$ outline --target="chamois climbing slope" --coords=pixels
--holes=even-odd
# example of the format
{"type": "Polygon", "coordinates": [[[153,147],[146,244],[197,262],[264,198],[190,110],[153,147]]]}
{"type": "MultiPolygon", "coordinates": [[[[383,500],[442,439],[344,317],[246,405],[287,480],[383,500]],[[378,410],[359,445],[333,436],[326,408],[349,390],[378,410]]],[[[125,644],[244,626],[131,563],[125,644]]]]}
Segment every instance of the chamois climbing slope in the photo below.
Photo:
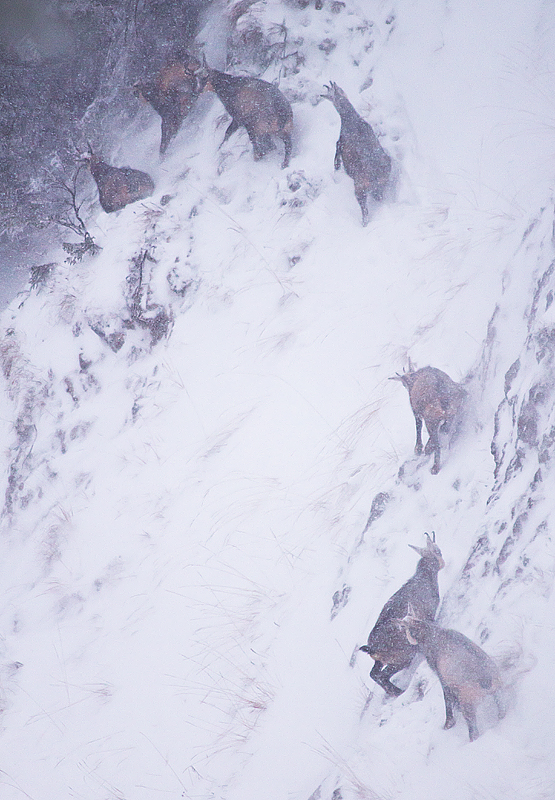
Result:
{"type": "Polygon", "coordinates": [[[203,94],[159,161],[160,122],[146,106],[113,147],[109,163],[147,170],[157,184],[152,196],[110,215],[100,211],[92,185],[82,213],[99,249],[70,264],[62,250],[2,315],[3,465],[0,686],[2,702],[0,786],[5,800],[151,800],[152,796],[254,800],[388,798],[408,800],[551,798],[554,790],[551,662],[552,544],[553,374],[553,109],[549,81],[555,19],[546,4],[417,1],[412,4],[325,0],[323,9],[272,0],[252,5],[230,32],[218,6],[196,39],[213,67],[275,81],[292,105],[295,127],[291,164],[282,171],[280,147],[255,163],[247,133],[240,129],[220,148],[229,119],[216,97],[203,94]],[[372,660],[359,651],[385,602],[415,571],[415,554],[407,545],[425,546],[424,531],[435,531],[446,565],[439,575],[441,624],[462,631],[499,662],[506,682],[507,715],[497,726],[480,717],[481,737],[470,745],[464,723],[444,732],[440,684],[424,663],[394,678],[407,692],[391,700],[368,677],[372,660]],[[408,355],[417,366],[434,365],[465,385],[469,399],[464,426],[433,476],[431,458],[414,458],[414,421],[405,389],[388,378],[406,367],[408,355]],[[350,177],[332,168],[340,117],[320,96],[331,79],[340,85],[394,161],[395,182],[363,228],[350,177]]]}

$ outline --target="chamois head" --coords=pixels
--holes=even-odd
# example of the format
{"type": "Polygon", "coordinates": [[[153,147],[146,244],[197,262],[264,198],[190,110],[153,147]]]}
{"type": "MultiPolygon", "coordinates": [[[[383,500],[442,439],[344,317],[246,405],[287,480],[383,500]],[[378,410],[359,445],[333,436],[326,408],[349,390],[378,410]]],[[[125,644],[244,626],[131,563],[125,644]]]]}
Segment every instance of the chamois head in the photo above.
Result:
{"type": "Polygon", "coordinates": [[[329,85],[324,85],[326,92],[320,96],[329,100],[335,105],[342,99],[348,100],[346,93],[334,82],[331,80],[329,85]]]}
{"type": "Polygon", "coordinates": [[[187,69],[189,73],[194,80],[198,93],[213,91],[213,88],[210,83],[210,74],[211,70],[203,52],[202,59],[202,64],[195,59],[190,59],[188,63],[187,69]]]}
{"type": "Polygon", "coordinates": [[[414,381],[417,371],[409,356],[408,359],[408,368],[405,367],[402,374],[398,373],[388,379],[402,382],[406,387],[409,391],[414,381]]]}
{"type": "Polygon", "coordinates": [[[435,532],[432,532],[432,539],[427,532],[425,535],[427,538],[426,547],[423,548],[408,544],[413,549],[423,558],[429,560],[432,562],[437,561],[438,569],[442,569],[445,565],[440,548],[438,546],[435,542],[435,532]]]}

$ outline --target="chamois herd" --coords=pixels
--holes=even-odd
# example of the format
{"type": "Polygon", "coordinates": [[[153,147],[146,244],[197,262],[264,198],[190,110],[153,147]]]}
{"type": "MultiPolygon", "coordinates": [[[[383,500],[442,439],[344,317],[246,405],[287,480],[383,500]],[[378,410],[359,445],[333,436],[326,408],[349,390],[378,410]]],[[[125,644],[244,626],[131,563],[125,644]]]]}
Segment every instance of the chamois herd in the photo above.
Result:
{"type": "MultiPolygon", "coordinates": [[[[252,144],[254,159],[258,160],[274,149],[276,137],[284,143],[283,169],[289,165],[292,149],[293,113],[290,103],[275,85],[257,78],[232,75],[209,67],[204,56],[202,63],[185,51],[178,49],[165,65],[152,79],[136,81],[133,88],[135,96],[150,104],[161,118],[160,154],[164,155],[172,139],[202,93],[214,92],[232,119],[225,133],[222,144],[239,128],[244,127],[252,144]]],[[[322,96],[333,103],[341,119],[341,127],[334,160],[334,167],[337,171],[343,165],[346,172],[353,180],[356,198],[361,208],[363,226],[369,222],[368,197],[381,201],[390,180],[392,162],[390,157],[381,146],[372,128],[356,111],[341,88],[333,81],[322,96]]],[[[115,211],[152,193],[154,185],[150,176],[137,170],[112,167],[91,152],[86,156],[99,191],[100,204],[106,212],[115,211]]]]}
{"type": "MultiPolygon", "coordinates": [[[[390,681],[394,675],[410,666],[418,652],[422,654],[439,679],[444,693],[446,714],[445,729],[455,725],[454,708],[460,709],[467,724],[471,742],[478,736],[476,717],[477,707],[489,694],[496,702],[499,719],[504,712],[499,695],[501,683],[497,667],[481,648],[456,631],[444,628],[434,622],[439,603],[438,572],[445,564],[435,539],[427,535],[426,548],[410,545],[420,556],[415,573],[386,603],[361,650],[369,654],[375,662],[369,676],[390,696],[396,697],[405,691],[390,681]]],[[[160,154],[164,154],[188,113],[203,92],[215,92],[231,117],[222,144],[240,127],[244,127],[252,144],[254,159],[259,160],[274,148],[274,138],[281,139],[284,148],[283,169],[289,165],[292,147],[293,113],[289,102],[276,86],[256,78],[235,76],[213,69],[183,51],[176,54],[152,80],[138,81],[134,86],[135,95],[150,104],[161,118],[160,154]]],[[[361,208],[363,226],[369,221],[368,198],[381,202],[390,180],[392,162],[369,124],[360,117],[341,88],[332,81],[322,97],[331,101],[340,116],[341,127],[334,160],[334,169],[343,167],[353,181],[356,198],[361,208]]],[[[463,412],[466,391],[445,373],[433,366],[415,370],[409,359],[409,370],[390,378],[402,382],[407,389],[416,424],[415,454],[422,455],[422,425],[424,421],[429,437],[423,453],[435,456],[431,472],[436,475],[440,468],[440,434],[448,434],[463,412]]],[[[83,156],[98,187],[100,204],[107,213],[153,194],[154,183],[150,176],[136,169],[111,167],[91,150],[83,156]]]]}

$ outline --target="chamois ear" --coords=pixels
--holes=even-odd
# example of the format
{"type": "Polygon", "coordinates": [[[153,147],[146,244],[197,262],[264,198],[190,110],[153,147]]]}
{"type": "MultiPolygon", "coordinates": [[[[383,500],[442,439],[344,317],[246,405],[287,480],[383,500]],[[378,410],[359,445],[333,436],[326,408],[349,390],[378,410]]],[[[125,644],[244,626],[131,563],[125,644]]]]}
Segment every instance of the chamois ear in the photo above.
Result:
{"type": "Polygon", "coordinates": [[[425,555],[426,551],[426,549],[415,546],[411,544],[407,545],[417,552],[421,557],[425,555]]]}

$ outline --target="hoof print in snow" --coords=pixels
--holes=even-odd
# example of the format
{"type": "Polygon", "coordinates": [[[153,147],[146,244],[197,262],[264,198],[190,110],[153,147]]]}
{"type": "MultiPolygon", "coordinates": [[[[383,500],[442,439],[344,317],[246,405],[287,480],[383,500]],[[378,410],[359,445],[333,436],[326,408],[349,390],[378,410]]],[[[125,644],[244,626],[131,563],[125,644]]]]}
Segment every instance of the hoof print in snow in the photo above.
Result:
{"type": "Polygon", "coordinates": [[[315,199],[320,192],[320,186],[309,182],[303,170],[299,170],[290,173],[287,177],[286,182],[287,188],[280,191],[281,198],[280,205],[289,207],[291,209],[296,209],[304,207],[307,203],[315,199]]]}
{"type": "Polygon", "coordinates": [[[318,45],[318,49],[328,55],[335,50],[337,46],[337,43],[334,39],[326,38],[318,45]]]}
{"type": "Polygon", "coordinates": [[[167,275],[167,281],[172,291],[179,296],[183,297],[197,287],[198,284],[196,271],[187,263],[183,265],[179,264],[174,265],[167,275]]]}
{"type": "Polygon", "coordinates": [[[101,340],[105,342],[112,351],[116,353],[121,349],[125,341],[125,332],[120,327],[123,323],[118,317],[116,320],[102,319],[95,321],[91,321],[89,324],[92,331],[97,334],[101,340]]]}
{"type": "Polygon", "coordinates": [[[333,605],[331,611],[331,620],[333,620],[342,608],[347,604],[351,590],[351,586],[344,585],[342,590],[338,590],[334,593],[333,598],[333,605]]]}
{"type": "Polygon", "coordinates": [[[331,7],[331,12],[334,14],[339,14],[344,10],[345,6],[345,2],[342,1],[344,0],[332,0],[331,7]]]}

